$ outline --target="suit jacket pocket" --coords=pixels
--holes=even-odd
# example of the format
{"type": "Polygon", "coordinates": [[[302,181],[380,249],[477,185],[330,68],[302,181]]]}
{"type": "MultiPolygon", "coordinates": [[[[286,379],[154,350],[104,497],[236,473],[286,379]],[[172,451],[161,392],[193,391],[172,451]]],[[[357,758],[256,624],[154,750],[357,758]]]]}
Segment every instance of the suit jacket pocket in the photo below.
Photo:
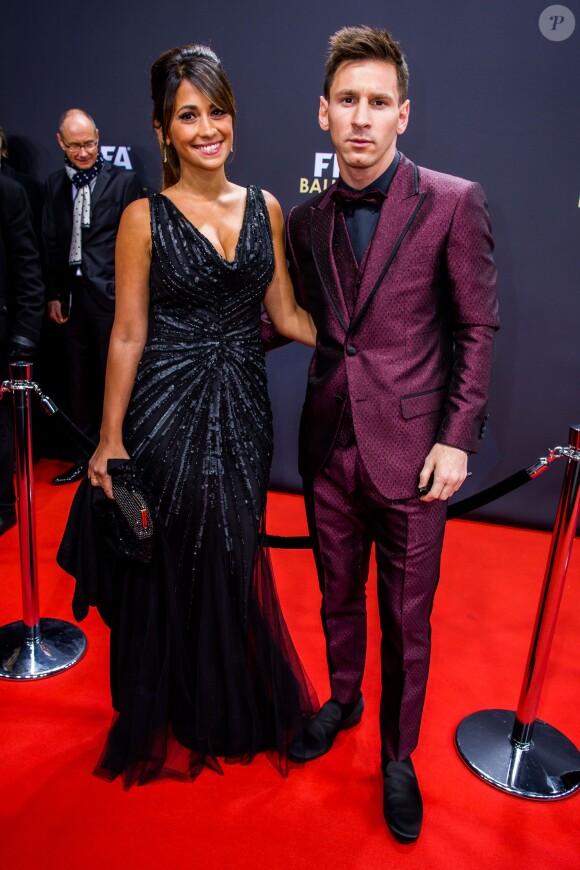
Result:
{"type": "Polygon", "coordinates": [[[402,414],[405,419],[411,419],[422,415],[439,412],[443,406],[447,393],[447,387],[443,386],[424,392],[406,395],[401,397],[401,408],[402,414]]]}

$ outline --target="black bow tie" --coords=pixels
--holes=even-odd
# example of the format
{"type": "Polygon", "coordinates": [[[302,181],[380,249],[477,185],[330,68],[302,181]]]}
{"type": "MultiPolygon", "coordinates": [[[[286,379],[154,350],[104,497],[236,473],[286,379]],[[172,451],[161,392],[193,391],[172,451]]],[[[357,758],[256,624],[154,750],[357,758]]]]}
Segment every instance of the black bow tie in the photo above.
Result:
{"type": "Polygon", "coordinates": [[[366,188],[358,191],[349,189],[341,186],[337,186],[331,195],[337,204],[343,205],[351,203],[363,202],[378,206],[386,199],[387,194],[379,188],[366,188]]]}

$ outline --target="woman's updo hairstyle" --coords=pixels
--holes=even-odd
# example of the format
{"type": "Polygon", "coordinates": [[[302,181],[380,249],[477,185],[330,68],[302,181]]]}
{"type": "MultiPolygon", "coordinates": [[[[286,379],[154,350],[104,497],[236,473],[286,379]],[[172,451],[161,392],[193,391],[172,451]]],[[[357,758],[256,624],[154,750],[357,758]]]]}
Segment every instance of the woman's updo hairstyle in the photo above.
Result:
{"type": "Polygon", "coordinates": [[[166,160],[163,164],[163,189],[176,183],[180,177],[180,167],[176,152],[172,145],[165,145],[175,108],[176,93],[182,81],[187,80],[204,94],[208,100],[218,108],[230,115],[235,123],[236,111],[234,95],[229,81],[216,54],[208,46],[192,44],[171,49],[163,53],[154,63],[151,70],[151,88],[153,104],[153,124],[158,133],[162,156],[166,153],[166,160]]]}

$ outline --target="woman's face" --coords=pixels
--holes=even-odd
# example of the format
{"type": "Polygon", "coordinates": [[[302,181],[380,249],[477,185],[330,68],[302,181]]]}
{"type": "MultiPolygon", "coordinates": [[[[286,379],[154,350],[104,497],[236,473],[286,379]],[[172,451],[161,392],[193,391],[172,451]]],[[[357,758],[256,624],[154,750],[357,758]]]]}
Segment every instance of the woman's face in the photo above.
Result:
{"type": "Polygon", "coordinates": [[[221,168],[231,151],[233,144],[233,117],[217,107],[196,87],[187,80],[183,80],[177,89],[173,116],[168,131],[167,145],[172,144],[176,151],[180,164],[211,171],[221,168]]]}

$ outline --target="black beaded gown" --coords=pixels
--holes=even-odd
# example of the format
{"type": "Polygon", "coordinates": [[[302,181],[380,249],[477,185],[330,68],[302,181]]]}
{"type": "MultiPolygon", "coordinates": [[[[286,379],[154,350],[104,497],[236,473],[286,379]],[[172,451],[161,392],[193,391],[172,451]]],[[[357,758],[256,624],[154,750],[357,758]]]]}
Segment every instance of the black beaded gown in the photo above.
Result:
{"type": "Polygon", "coordinates": [[[221,772],[219,760],[248,762],[263,749],[285,773],[287,745],[303,719],[318,704],[288,633],[279,606],[267,550],[261,544],[272,448],[272,424],[260,327],[261,300],[274,272],[271,227],[261,190],[248,187],[243,224],[233,261],[225,260],[167,197],[157,193],[150,197],[152,245],[149,336],[140,363],[125,422],[125,443],[152,495],[156,525],[154,555],[150,563],[125,562],[114,565],[111,596],[111,684],[115,717],[96,773],[110,779],[122,773],[126,786],[165,776],[192,779],[207,765],[221,772]]]}

